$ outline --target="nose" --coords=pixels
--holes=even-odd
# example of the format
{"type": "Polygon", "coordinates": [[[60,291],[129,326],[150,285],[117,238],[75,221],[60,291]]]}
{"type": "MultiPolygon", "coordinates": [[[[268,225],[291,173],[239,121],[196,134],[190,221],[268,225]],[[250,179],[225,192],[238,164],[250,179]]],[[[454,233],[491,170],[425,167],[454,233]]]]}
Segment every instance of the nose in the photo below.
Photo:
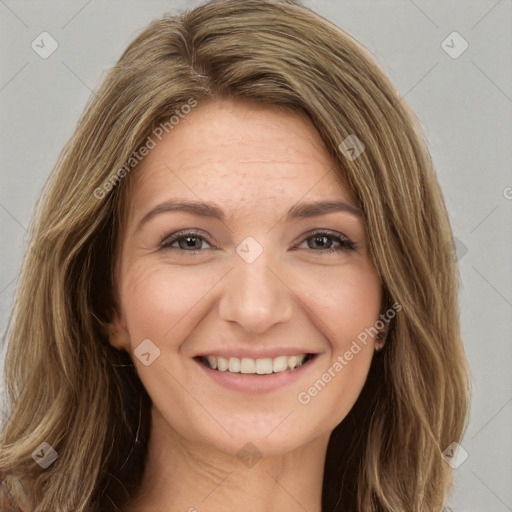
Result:
{"type": "Polygon", "coordinates": [[[273,325],[289,321],[292,315],[293,307],[293,293],[287,280],[276,264],[268,257],[269,251],[265,251],[254,261],[249,263],[237,257],[235,263],[235,268],[228,273],[223,283],[222,294],[219,304],[219,314],[222,320],[237,323],[246,331],[250,333],[260,334],[270,329],[273,325]]]}

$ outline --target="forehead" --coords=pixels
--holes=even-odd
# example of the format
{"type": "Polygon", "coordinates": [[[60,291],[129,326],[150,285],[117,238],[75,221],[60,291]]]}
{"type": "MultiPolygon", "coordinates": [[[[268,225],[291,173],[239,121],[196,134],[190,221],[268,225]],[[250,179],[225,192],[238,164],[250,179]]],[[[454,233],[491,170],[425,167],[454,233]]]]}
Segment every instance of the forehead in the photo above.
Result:
{"type": "Polygon", "coordinates": [[[352,197],[335,169],[336,165],[315,128],[304,114],[283,111],[279,108],[238,100],[220,100],[199,105],[162,138],[138,166],[132,177],[133,181],[131,206],[137,209],[166,200],[169,195],[185,197],[192,199],[213,199],[226,206],[240,208],[256,206],[252,201],[257,201],[261,209],[267,201],[295,202],[308,195],[312,197],[327,196],[348,200],[352,197]]]}

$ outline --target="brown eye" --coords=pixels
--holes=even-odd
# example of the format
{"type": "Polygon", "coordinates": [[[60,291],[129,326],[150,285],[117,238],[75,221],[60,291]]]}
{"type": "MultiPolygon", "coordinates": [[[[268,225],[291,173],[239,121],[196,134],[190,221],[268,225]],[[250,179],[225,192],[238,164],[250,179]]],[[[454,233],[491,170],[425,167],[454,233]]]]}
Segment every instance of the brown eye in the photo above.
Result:
{"type": "Polygon", "coordinates": [[[308,248],[313,250],[321,254],[332,254],[346,250],[356,250],[355,244],[341,234],[327,231],[322,231],[311,234],[305,241],[312,241],[308,244],[308,248]],[[319,248],[319,250],[315,249],[319,248]]]}
{"type": "Polygon", "coordinates": [[[185,252],[194,253],[201,252],[202,244],[204,242],[210,245],[208,241],[204,237],[199,235],[195,232],[179,232],[169,236],[168,236],[161,242],[160,246],[161,250],[175,250],[185,252]]]}

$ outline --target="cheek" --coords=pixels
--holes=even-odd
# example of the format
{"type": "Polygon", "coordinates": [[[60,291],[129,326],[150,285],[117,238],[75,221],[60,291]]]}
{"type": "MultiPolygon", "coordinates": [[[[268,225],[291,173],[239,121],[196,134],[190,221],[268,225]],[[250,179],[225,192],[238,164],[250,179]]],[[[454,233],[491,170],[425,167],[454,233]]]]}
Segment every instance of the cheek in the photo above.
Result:
{"type": "MultiPolygon", "coordinates": [[[[181,342],[193,326],[188,324],[193,320],[199,323],[200,319],[195,317],[194,309],[201,310],[209,291],[214,289],[223,273],[211,268],[199,272],[194,266],[175,268],[171,265],[141,260],[130,263],[121,291],[123,307],[132,350],[143,340],[147,338],[164,342],[167,348],[178,349],[181,342]],[[172,339],[179,340],[173,345],[172,339]]],[[[381,287],[378,277],[370,266],[363,264],[358,265],[325,268],[320,272],[296,272],[293,276],[287,273],[285,279],[296,283],[293,289],[295,296],[307,307],[302,311],[310,317],[310,322],[320,330],[330,346],[331,356],[341,355],[350,349],[351,342],[368,328],[374,325],[379,316],[381,301],[381,287]]],[[[302,308],[297,304],[298,312],[302,308]]]]}
{"type": "Polygon", "coordinates": [[[313,310],[318,317],[317,325],[321,326],[325,337],[329,342],[328,352],[322,356],[323,361],[316,372],[297,397],[297,401],[309,417],[316,417],[324,427],[335,428],[346,416],[356,401],[365,383],[373,355],[373,344],[371,328],[379,318],[382,294],[380,281],[375,271],[367,265],[361,265],[332,272],[328,278],[315,279],[316,287],[307,279],[302,279],[302,286],[309,290],[323,290],[323,292],[307,293],[309,309],[313,310]]]}
{"type": "MultiPolygon", "coordinates": [[[[380,312],[380,283],[375,273],[363,263],[319,268],[292,267],[282,268],[280,274],[291,290],[287,300],[295,302],[295,313],[287,327],[289,335],[294,334],[295,325],[309,325],[312,335],[324,341],[325,351],[314,372],[298,386],[283,394],[272,404],[248,401],[237,410],[233,408],[233,402],[209,387],[201,380],[195,381],[189,370],[192,364],[179,352],[182,344],[188,341],[214,306],[219,283],[227,271],[226,267],[212,267],[175,266],[142,258],[127,265],[122,288],[122,300],[132,351],[146,338],[154,340],[161,350],[161,356],[148,369],[135,360],[142,381],[157,408],[168,423],[184,435],[199,439],[209,439],[226,447],[234,442],[218,430],[218,425],[191,396],[201,397],[201,403],[215,405],[215,417],[235,435],[237,442],[253,435],[260,435],[260,442],[275,446],[298,443],[335,428],[348,413],[358,397],[366,379],[373,352],[372,344],[362,345],[360,351],[341,363],[338,358],[351,351],[352,342],[365,328],[374,324],[380,312]],[[295,411],[291,418],[270,440],[264,436],[279,424],[290,410],[295,411]],[[263,426],[253,433],[257,421],[263,426]],[[172,395],[172,408],[168,403],[172,395]]],[[[236,283],[231,281],[225,290],[232,290],[236,283]]],[[[219,330],[227,327],[217,322],[219,330]]]]}
{"type": "Polygon", "coordinates": [[[333,352],[344,352],[354,338],[366,329],[374,325],[379,318],[381,307],[382,293],[381,284],[377,273],[368,263],[362,262],[361,264],[329,269],[329,271],[316,276],[306,275],[301,279],[300,289],[305,290],[304,295],[307,296],[308,308],[315,313],[324,329],[325,336],[330,342],[333,352]]]}
{"type": "Polygon", "coordinates": [[[154,264],[148,265],[141,262],[133,265],[126,276],[125,285],[122,290],[123,308],[130,337],[132,348],[144,338],[159,340],[172,340],[171,332],[177,327],[201,300],[204,296],[207,290],[213,287],[216,281],[214,276],[210,273],[203,273],[200,280],[192,267],[173,270],[170,266],[154,264]]]}

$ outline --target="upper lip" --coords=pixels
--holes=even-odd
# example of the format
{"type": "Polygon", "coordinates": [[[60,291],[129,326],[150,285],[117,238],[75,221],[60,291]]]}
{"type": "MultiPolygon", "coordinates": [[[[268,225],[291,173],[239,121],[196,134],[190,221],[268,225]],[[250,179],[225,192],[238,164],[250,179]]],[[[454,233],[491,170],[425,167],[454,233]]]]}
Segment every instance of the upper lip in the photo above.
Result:
{"type": "Polygon", "coordinates": [[[254,348],[250,349],[237,347],[229,348],[225,348],[214,349],[210,349],[201,353],[197,353],[195,357],[218,356],[226,358],[232,357],[257,359],[268,358],[274,358],[280,356],[289,356],[307,354],[314,354],[318,353],[306,348],[290,347],[260,348],[254,348]]]}

